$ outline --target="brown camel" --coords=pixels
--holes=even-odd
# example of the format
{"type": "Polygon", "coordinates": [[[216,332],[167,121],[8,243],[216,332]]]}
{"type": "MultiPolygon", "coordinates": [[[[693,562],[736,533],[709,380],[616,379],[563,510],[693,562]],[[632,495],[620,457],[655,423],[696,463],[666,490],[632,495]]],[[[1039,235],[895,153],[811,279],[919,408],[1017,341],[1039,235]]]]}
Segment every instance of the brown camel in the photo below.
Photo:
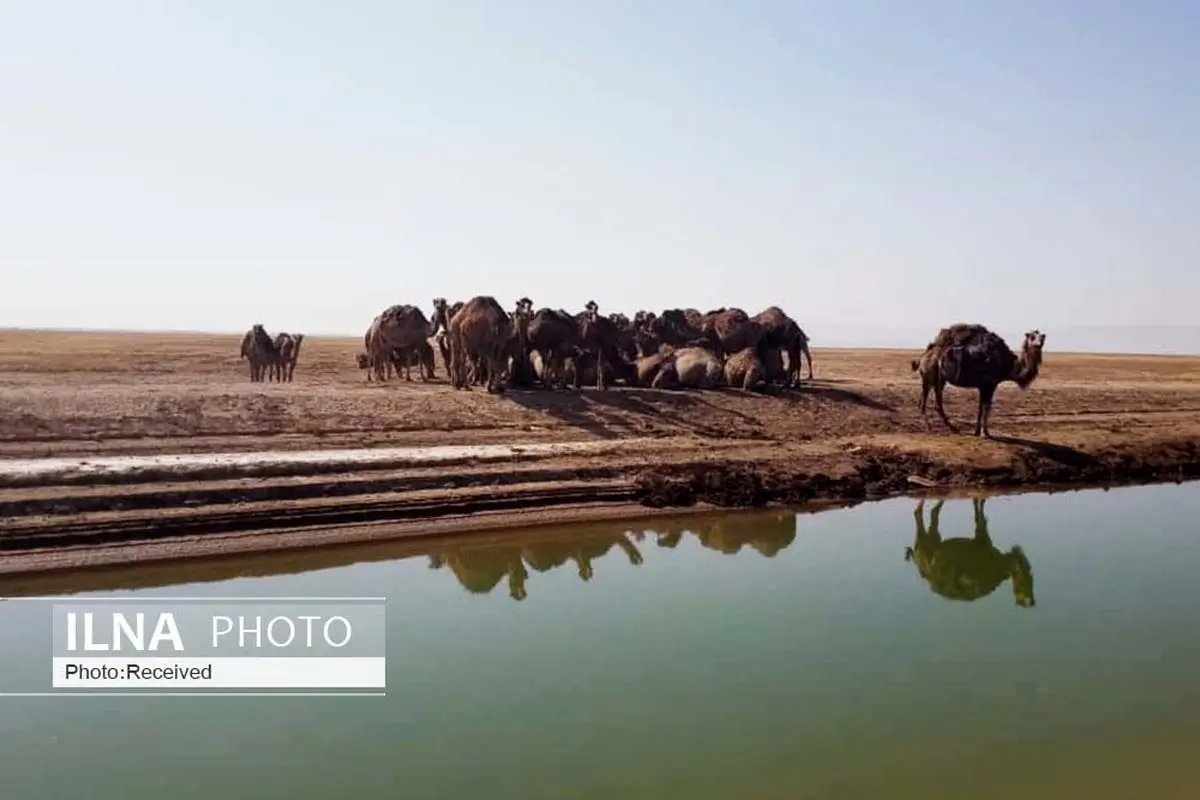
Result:
{"type": "Polygon", "coordinates": [[[432,321],[427,320],[421,309],[411,305],[398,305],[387,308],[374,319],[365,338],[368,353],[377,379],[382,381],[393,349],[411,349],[421,342],[433,337],[446,324],[447,304],[443,298],[435,298],[434,303],[434,312],[432,321]]]}
{"type": "Polygon", "coordinates": [[[256,324],[242,337],[240,357],[249,361],[250,375],[252,382],[262,382],[269,367],[274,364],[277,357],[274,343],[262,324],[256,324]]]}
{"type": "Polygon", "coordinates": [[[759,390],[765,382],[767,374],[756,348],[746,348],[732,355],[725,361],[724,368],[725,381],[729,386],[741,388],[747,391],[759,390]]]}
{"type": "Polygon", "coordinates": [[[994,394],[999,384],[1012,380],[1023,390],[1028,388],[1037,377],[1041,366],[1045,334],[1037,330],[1026,332],[1019,357],[1012,352],[1002,338],[981,325],[957,324],[941,330],[919,358],[910,362],[911,369],[920,373],[922,380],[921,415],[925,416],[927,400],[930,390],[934,391],[936,410],[944,423],[953,433],[958,431],[946,415],[943,404],[943,391],[946,384],[979,391],[979,401],[974,435],[990,437],[988,423],[994,394]]]}
{"type": "Polygon", "coordinates": [[[449,345],[451,362],[449,372],[455,389],[468,388],[468,366],[474,358],[478,358],[486,372],[487,392],[499,393],[504,391],[503,379],[505,371],[505,362],[512,330],[510,318],[493,296],[477,296],[469,300],[450,323],[449,345]]]}
{"type": "Polygon", "coordinates": [[[282,382],[289,382],[293,380],[295,367],[297,363],[301,345],[304,339],[304,334],[292,334],[280,332],[274,339],[274,346],[276,354],[270,365],[270,379],[282,382]]]}
{"type": "MultiPolygon", "coordinates": [[[[449,374],[450,353],[448,339],[449,323],[465,304],[461,301],[455,301],[457,302],[447,305],[441,329],[435,337],[439,350],[442,356],[443,364],[449,374]]],[[[435,300],[435,307],[439,301],[435,300]]]]}
{"type": "Polygon", "coordinates": [[[722,356],[740,351],[747,348],[756,347],[763,334],[762,330],[756,321],[752,320],[743,310],[735,308],[723,308],[712,311],[705,315],[700,326],[702,331],[715,337],[718,344],[717,353],[722,356]]]}
{"type": "Polygon", "coordinates": [[[758,345],[759,356],[766,362],[766,353],[772,350],[784,351],[788,358],[788,369],[785,381],[788,386],[799,385],[803,356],[808,359],[809,380],[813,380],[812,359],[808,346],[808,338],[798,324],[777,306],[771,306],[756,315],[752,320],[762,333],[758,345]]]}
{"type": "Polygon", "coordinates": [[[723,360],[715,353],[702,347],[688,347],[677,350],[665,359],[651,384],[655,389],[692,388],[715,388],[724,384],[723,360]]]}

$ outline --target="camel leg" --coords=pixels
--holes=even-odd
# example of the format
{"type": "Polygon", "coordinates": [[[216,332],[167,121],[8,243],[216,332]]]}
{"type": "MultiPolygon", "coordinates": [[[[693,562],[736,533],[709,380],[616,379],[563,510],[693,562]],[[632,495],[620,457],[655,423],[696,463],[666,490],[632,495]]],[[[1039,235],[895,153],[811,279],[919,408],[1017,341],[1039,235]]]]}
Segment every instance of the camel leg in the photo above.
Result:
{"type": "Polygon", "coordinates": [[[943,398],[945,383],[939,378],[934,383],[933,387],[935,398],[935,404],[936,410],[944,423],[951,432],[956,433],[959,431],[950,420],[945,411],[943,403],[943,398]]]}
{"type": "Polygon", "coordinates": [[[634,544],[627,539],[623,534],[617,541],[618,546],[625,552],[631,564],[635,566],[643,563],[643,558],[634,544]]]}
{"type": "Polygon", "coordinates": [[[598,356],[596,362],[597,385],[597,389],[602,391],[606,389],[605,371],[604,367],[605,363],[604,353],[602,351],[598,356]]]}
{"type": "Polygon", "coordinates": [[[995,386],[981,387],[979,393],[979,404],[975,435],[990,438],[990,433],[988,430],[988,419],[995,390],[995,386]]]}
{"type": "Polygon", "coordinates": [[[926,418],[927,404],[928,396],[933,387],[933,383],[927,376],[922,376],[922,392],[919,407],[919,411],[923,419],[926,418]]]}
{"type": "Polygon", "coordinates": [[[945,500],[939,500],[931,510],[929,527],[926,534],[935,542],[940,543],[940,514],[944,505],[945,500]]]}
{"type": "Polygon", "coordinates": [[[974,519],[974,537],[976,541],[991,548],[992,544],[988,528],[988,521],[985,514],[984,507],[987,498],[978,497],[972,498],[974,519]]]}

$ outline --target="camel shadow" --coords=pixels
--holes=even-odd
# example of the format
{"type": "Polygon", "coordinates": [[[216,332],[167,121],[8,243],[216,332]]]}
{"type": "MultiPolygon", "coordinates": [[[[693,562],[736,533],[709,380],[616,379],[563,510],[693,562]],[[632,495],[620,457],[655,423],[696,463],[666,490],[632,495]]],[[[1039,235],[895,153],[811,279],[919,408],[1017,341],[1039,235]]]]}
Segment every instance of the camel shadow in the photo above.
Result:
{"type": "Polygon", "coordinates": [[[605,409],[592,401],[584,391],[564,390],[510,389],[504,395],[508,400],[526,409],[543,413],[565,424],[585,430],[605,439],[617,439],[623,437],[618,429],[627,425],[627,419],[617,414],[607,413],[605,409]]]}
{"type": "Polygon", "coordinates": [[[565,423],[607,439],[616,439],[634,435],[648,435],[684,432],[704,436],[728,437],[731,428],[737,428],[739,437],[748,438],[766,437],[759,420],[751,415],[713,403],[703,397],[704,390],[688,389],[666,390],[620,387],[612,387],[604,391],[585,388],[581,390],[510,390],[505,394],[511,401],[527,409],[539,411],[565,423]]]}
{"type": "Polygon", "coordinates": [[[896,407],[848,389],[836,388],[827,384],[836,382],[823,380],[819,383],[805,382],[798,388],[788,388],[771,385],[767,386],[763,393],[775,397],[787,400],[799,400],[809,397],[821,398],[832,402],[859,406],[885,412],[896,412],[896,407]]]}
{"type": "Polygon", "coordinates": [[[1067,466],[1075,468],[1092,467],[1096,462],[1095,457],[1071,447],[1047,442],[1014,437],[993,435],[993,441],[1025,448],[1041,456],[1067,466]]]}

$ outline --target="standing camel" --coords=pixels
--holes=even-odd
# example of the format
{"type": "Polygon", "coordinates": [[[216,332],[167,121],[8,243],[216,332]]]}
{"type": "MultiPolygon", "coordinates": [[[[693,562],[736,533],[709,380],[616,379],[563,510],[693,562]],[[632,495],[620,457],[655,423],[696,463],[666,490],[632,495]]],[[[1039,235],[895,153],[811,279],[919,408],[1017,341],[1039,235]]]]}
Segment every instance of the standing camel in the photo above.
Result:
{"type": "Polygon", "coordinates": [[[493,296],[477,296],[470,299],[450,322],[448,342],[451,361],[449,371],[454,389],[468,388],[469,368],[477,361],[486,373],[487,392],[501,394],[504,390],[504,376],[512,329],[512,324],[509,316],[493,296]]]}
{"type": "Polygon", "coordinates": [[[394,349],[411,350],[435,335],[447,324],[447,302],[442,298],[435,298],[433,320],[428,321],[420,309],[411,305],[398,305],[387,308],[374,319],[364,338],[368,356],[377,379],[382,382],[385,378],[385,371],[394,349]]]}
{"type": "Polygon", "coordinates": [[[957,324],[941,330],[919,359],[910,361],[911,369],[920,373],[922,380],[921,415],[925,416],[928,393],[933,389],[937,413],[952,432],[958,431],[946,415],[943,404],[943,391],[946,384],[979,391],[979,400],[974,436],[990,437],[988,422],[993,399],[997,386],[1006,381],[1013,381],[1024,391],[1038,377],[1046,335],[1037,330],[1026,332],[1019,357],[1012,352],[1002,338],[980,325],[957,324]]]}
{"type": "Polygon", "coordinates": [[[301,345],[304,339],[304,334],[292,334],[280,332],[275,338],[274,342],[275,356],[270,365],[270,379],[282,382],[292,382],[301,345]]]}
{"type": "Polygon", "coordinates": [[[262,324],[256,324],[242,337],[240,358],[249,361],[250,375],[252,382],[262,382],[266,374],[267,369],[275,363],[277,355],[274,343],[262,324]]]}

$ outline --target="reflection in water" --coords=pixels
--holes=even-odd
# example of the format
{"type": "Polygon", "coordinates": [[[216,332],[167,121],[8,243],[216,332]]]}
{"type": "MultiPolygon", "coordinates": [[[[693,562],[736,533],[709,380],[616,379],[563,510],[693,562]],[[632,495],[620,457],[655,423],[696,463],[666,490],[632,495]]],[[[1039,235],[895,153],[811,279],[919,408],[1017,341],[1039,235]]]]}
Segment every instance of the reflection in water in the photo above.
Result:
{"type": "Polygon", "coordinates": [[[429,556],[430,568],[439,569],[448,565],[463,587],[472,593],[487,594],[507,575],[510,597],[519,601],[527,597],[526,582],[529,576],[526,566],[544,573],[572,561],[576,564],[579,577],[586,582],[595,575],[592,562],[608,553],[614,545],[624,551],[632,565],[642,564],[642,556],[626,534],[587,533],[567,538],[551,539],[536,543],[448,548],[429,556]]]}
{"type": "Polygon", "coordinates": [[[691,517],[664,521],[653,530],[619,533],[604,529],[583,532],[565,531],[560,535],[531,542],[495,543],[484,545],[463,544],[447,546],[428,556],[431,569],[448,567],[465,589],[474,594],[489,594],[502,580],[507,579],[510,598],[520,601],[527,597],[528,568],[544,573],[574,562],[579,579],[588,582],[594,575],[593,562],[608,554],[615,547],[623,551],[632,566],[640,565],[644,558],[633,541],[644,541],[646,533],[655,533],[659,547],[675,548],[687,532],[695,535],[703,547],[727,554],[737,554],[746,544],[766,557],[773,557],[793,542],[796,534],[796,512],[778,512],[773,514],[737,514],[714,519],[691,517]]]}
{"type": "Polygon", "coordinates": [[[740,552],[744,546],[749,546],[768,558],[773,557],[792,543],[796,535],[796,512],[782,511],[772,514],[732,515],[696,524],[700,520],[679,520],[659,527],[657,543],[660,547],[673,548],[678,545],[684,533],[695,533],[703,547],[731,555],[740,552]]]}
{"type": "Polygon", "coordinates": [[[974,538],[961,537],[942,540],[939,529],[940,514],[945,501],[938,501],[931,510],[929,526],[925,525],[923,500],[918,503],[914,512],[916,535],[914,545],[905,551],[905,561],[915,561],[921,576],[935,593],[950,599],[973,601],[991,594],[1006,579],[1011,577],[1015,603],[1022,607],[1034,607],[1033,580],[1031,565],[1019,545],[1005,553],[996,548],[990,538],[987,519],[984,512],[985,498],[973,498],[974,522],[974,538]]]}

